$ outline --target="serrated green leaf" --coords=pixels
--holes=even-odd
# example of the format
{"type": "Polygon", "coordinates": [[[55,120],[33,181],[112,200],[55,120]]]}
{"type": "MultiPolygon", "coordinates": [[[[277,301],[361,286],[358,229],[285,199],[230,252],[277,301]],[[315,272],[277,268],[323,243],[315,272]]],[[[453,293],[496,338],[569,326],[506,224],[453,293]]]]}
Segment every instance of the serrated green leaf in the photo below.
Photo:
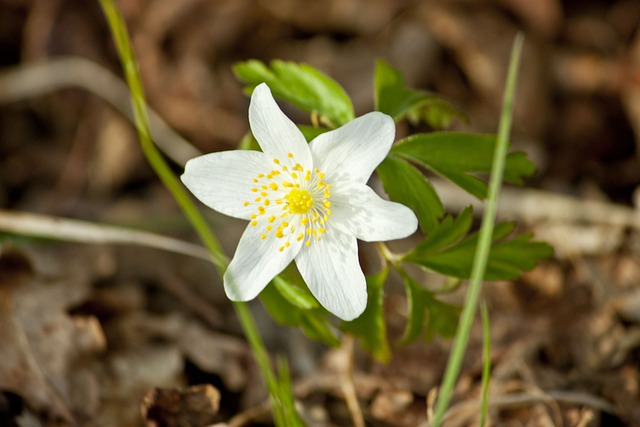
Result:
{"type": "MultiPolygon", "coordinates": [[[[457,239],[465,227],[468,231],[468,225],[462,226],[460,219],[464,213],[455,220],[446,219],[432,234],[446,236],[450,233],[456,237],[441,239],[428,236],[406,256],[403,260],[446,275],[461,278],[469,278],[471,271],[478,238],[478,233],[471,234],[462,240],[457,239]],[[451,229],[458,230],[453,233],[451,229]]],[[[497,224],[494,230],[493,240],[485,276],[485,280],[506,280],[518,278],[522,271],[532,270],[539,261],[552,255],[553,249],[547,243],[531,241],[532,233],[521,234],[507,241],[506,237],[514,230],[514,224],[509,222],[497,224]]]]}
{"type": "Polygon", "coordinates": [[[404,283],[407,296],[409,309],[407,322],[401,343],[407,344],[415,341],[422,336],[428,341],[432,340],[436,334],[440,335],[445,338],[449,338],[455,334],[460,308],[446,303],[437,299],[432,292],[424,288],[410,277],[405,275],[404,278],[404,283]]]}
{"type": "Polygon", "coordinates": [[[440,200],[434,189],[421,172],[407,161],[391,154],[378,166],[377,171],[384,188],[391,200],[401,203],[412,209],[418,218],[420,227],[423,232],[427,233],[438,225],[438,220],[444,215],[444,209],[440,200]]]}
{"type": "MultiPolygon", "coordinates": [[[[450,180],[468,192],[480,199],[485,199],[487,192],[487,183],[476,174],[486,174],[490,172],[496,140],[495,135],[485,135],[450,132],[435,132],[427,134],[415,134],[402,140],[392,148],[391,152],[408,160],[419,164],[450,180]]],[[[514,152],[507,156],[504,173],[504,180],[517,184],[522,184],[524,178],[532,175],[535,171],[535,166],[524,153],[514,152]]]]}
{"type": "Polygon", "coordinates": [[[327,319],[328,313],[321,307],[305,309],[293,304],[279,292],[274,283],[270,283],[260,294],[260,299],[263,304],[269,313],[277,323],[293,327],[300,327],[307,337],[333,347],[339,346],[340,342],[327,319]]]}
{"type": "Polygon", "coordinates": [[[341,126],[352,120],[355,116],[351,100],[343,89],[337,82],[308,64],[301,64],[279,60],[272,61],[269,67],[257,59],[235,63],[233,69],[237,77],[242,81],[249,84],[244,89],[249,93],[259,84],[265,82],[270,88],[275,98],[281,99],[291,103],[308,112],[319,114],[322,123],[333,128],[341,126]]]}
{"type": "Polygon", "coordinates": [[[386,325],[384,320],[383,301],[383,290],[388,271],[386,268],[374,275],[367,276],[368,301],[367,306],[363,314],[354,320],[342,323],[341,329],[360,339],[360,344],[363,349],[368,351],[380,362],[385,363],[389,361],[391,357],[391,353],[386,334],[386,325]]]}
{"type": "Polygon", "coordinates": [[[473,221],[472,214],[472,209],[469,207],[464,209],[456,219],[449,215],[443,219],[441,223],[427,235],[424,239],[413,251],[423,253],[435,252],[448,247],[462,240],[464,236],[468,233],[473,221]]]}
{"type": "Polygon", "coordinates": [[[436,94],[427,91],[412,89],[405,86],[404,78],[400,72],[384,60],[377,60],[375,71],[375,95],[376,109],[393,117],[396,123],[406,117],[413,122],[424,121],[436,129],[443,129],[449,127],[455,119],[466,121],[466,116],[461,112],[448,100],[436,94]]]}

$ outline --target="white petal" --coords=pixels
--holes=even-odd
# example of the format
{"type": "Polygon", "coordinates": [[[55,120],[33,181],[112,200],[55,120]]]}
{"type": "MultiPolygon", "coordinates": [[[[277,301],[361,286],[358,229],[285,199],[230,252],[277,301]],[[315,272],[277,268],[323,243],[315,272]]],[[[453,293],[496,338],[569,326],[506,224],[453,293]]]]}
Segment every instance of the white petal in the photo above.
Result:
{"type": "Polygon", "coordinates": [[[327,176],[327,181],[347,180],[366,183],[374,170],[384,159],[388,153],[393,143],[395,132],[395,125],[393,119],[389,116],[379,112],[371,112],[354,120],[335,130],[324,133],[315,138],[310,144],[314,165],[327,176]]]}
{"type": "Polygon", "coordinates": [[[364,241],[383,241],[399,239],[409,236],[416,231],[418,224],[417,218],[413,211],[402,204],[385,200],[380,197],[368,186],[353,182],[338,182],[332,184],[331,194],[332,214],[329,220],[329,224],[345,233],[349,233],[364,241]]]}
{"type": "Polygon", "coordinates": [[[287,155],[291,153],[294,157],[293,164],[299,163],[307,169],[312,168],[312,159],[308,145],[300,130],[281,110],[274,99],[268,86],[264,83],[257,86],[253,92],[249,109],[249,121],[252,132],[264,153],[277,158],[284,163],[289,161],[287,155]]]}
{"type": "Polygon", "coordinates": [[[365,309],[367,302],[366,280],[359,264],[357,242],[355,238],[341,233],[336,230],[331,233],[325,233],[320,241],[313,241],[309,247],[303,247],[295,261],[299,271],[316,299],[329,311],[344,320],[351,320],[359,316],[365,309]]]}
{"type": "Polygon", "coordinates": [[[264,154],[256,151],[229,151],[225,152],[213,153],[194,158],[188,161],[181,179],[187,188],[203,203],[209,207],[224,214],[241,219],[248,219],[256,210],[255,206],[244,206],[244,202],[253,200],[256,195],[250,191],[254,184],[252,180],[261,172],[266,173],[270,172],[271,164],[264,154]]]}
{"type": "Polygon", "coordinates": [[[234,301],[247,301],[256,297],[272,279],[284,269],[294,258],[300,250],[302,243],[291,237],[290,246],[282,251],[278,250],[287,242],[287,237],[277,239],[272,230],[265,240],[260,238],[264,230],[260,225],[255,227],[248,226],[241,238],[233,258],[224,275],[224,287],[228,298],[234,301]]]}

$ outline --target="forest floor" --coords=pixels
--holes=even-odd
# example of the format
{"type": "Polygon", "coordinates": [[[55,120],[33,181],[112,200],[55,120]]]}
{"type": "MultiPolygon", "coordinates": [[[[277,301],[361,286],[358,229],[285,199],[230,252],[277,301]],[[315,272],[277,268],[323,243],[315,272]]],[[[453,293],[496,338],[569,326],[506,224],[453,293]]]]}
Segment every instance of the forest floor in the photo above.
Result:
{"type": "MultiPolygon", "coordinates": [[[[195,153],[234,149],[248,130],[247,99],[230,66],[238,60],[276,58],[309,63],[336,79],[352,97],[357,115],[373,110],[373,71],[376,58],[384,58],[403,72],[410,86],[444,94],[469,115],[469,123],[455,123],[455,130],[488,133],[496,132],[511,42],[519,29],[526,37],[512,133],[513,149],[526,151],[539,171],[523,188],[505,188],[499,214],[555,246],[555,256],[514,282],[486,282],[481,296],[490,311],[492,358],[490,420],[496,426],[640,426],[640,75],[640,9],[636,0],[599,1],[595,0],[423,0],[228,0],[121,0],[121,6],[133,40],[149,104],[171,129],[157,138],[179,163],[195,153]]],[[[198,258],[135,245],[50,241],[13,234],[0,234],[0,426],[271,425],[265,389],[236,317],[211,264],[198,258]]],[[[118,112],[129,104],[121,81],[103,73],[122,74],[98,1],[48,0],[0,0],[0,227],[11,212],[32,213],[131,227],[198,243],[178,207],[143,158],[131,121],[118,112]]],[[[251,305],[271,353],[288,357],[299,408],[309,426],[347,426],[353,423],[344,398],[345,365],[353,364],[353,383],[368,426],[425,426],[451,347],[445,339],[395,347],[389,364],[379,364],[345,337],[341,348],[330,349],[310,341],[298,331],[273,323],[258,301],[251,305]]],[[[472,426],[478,423],[483,335],[479,326],[474,329],[445,426],[472,426]]],[[[390,338],[397,341],[406,322],[404,295],[391,288],[385,306],[390,338]]],[[[230,254],[245,224],[210,212],[206,214],[230,254]]],[[[456,213],[471,202],[435,179],[448,212],[456,213]]],[[[310,119],[291,107],[284,110],[300,123],[310,119]]],[[[463,304],[462,292],[451,301],[463,304]]]]}

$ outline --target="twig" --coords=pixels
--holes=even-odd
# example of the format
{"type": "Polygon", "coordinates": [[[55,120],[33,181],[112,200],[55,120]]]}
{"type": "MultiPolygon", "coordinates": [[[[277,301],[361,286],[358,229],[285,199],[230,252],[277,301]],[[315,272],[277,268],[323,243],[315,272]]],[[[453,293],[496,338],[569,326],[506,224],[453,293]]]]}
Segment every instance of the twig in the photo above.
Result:
{"type": "MultiPolygon", "coordinates": [[[[614,413],[614,408],[609,402],[587,393],[570,391],[553,390],[542,393],[519,393],[507,396],[498,397],[494,397],[490,400],[489,405],[491,409],[500,409],[518,407],[539,403],[554,404],[561,403],[579,405],[585,406],[603,412],[614,413]]],[[[450,420],[456,417],[463,417],[458,421],[462,424],[471,417],[477,416],[480,406],[480,401],[466,401],[451,407],[445,415],[444,420],[450,420]]]]}
{"type": "Polygon", "coordinates": [[[103,244],[107,243],[126,244],[145,246],[177,253],[205,260],[211,262],[211,256],[207,250],[200,246],[180,240],[148,232],[128,229],[122,227],[97,224],[79,220],[65,219],[58,217],[22,212],[11,211],[0,209],[0,231],[23,235],[61,240],[95,244],[103,244]]]}
{"type": "Polygon", "coordinates": [[[341,383],[345,401],[352,418],[353,423],[355,427],[365,427],[364,418],[359,404],[354,382],[353,377],[353,366],[354,338],[348,334],[344,334],[342,341],[343,366],[341,383]]]}
{"type": "MultiPolygon", "coordinates": [[[[545,191],[528,189],[503,187],[498,209],[500,216],[529,221],[548,220],[566,221],[572,223],[579,223],[602,224],[614,226],[629,227],[640,231],[640,211],[623,205],[593,200],[585,200],[575,197],[545,191]]],[[[441,179],[433,179],[429,181],[434,185],[444,204],[453,211],[472,205],[474,209],[474,214],[479,215],[483,210],[483,203],[449,182],[441,179]]]]}

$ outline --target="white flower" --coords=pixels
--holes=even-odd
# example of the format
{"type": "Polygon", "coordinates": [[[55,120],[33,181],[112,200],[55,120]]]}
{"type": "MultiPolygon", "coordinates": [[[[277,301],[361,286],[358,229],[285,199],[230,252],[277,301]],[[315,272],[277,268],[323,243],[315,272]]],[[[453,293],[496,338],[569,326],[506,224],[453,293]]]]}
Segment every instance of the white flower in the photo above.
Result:
{"type": "Polygon", "coordinates": [[[233,301],[246,301],[255,298],[271,280],[293,260],[312,293],[325,308],[343,320],[350,320],[363,313],[367,302],[366,282],[358,260],[357,238],[366,241],[383,241],[404,238],[417,229],[417,218],[411,210],[400,204],[384,200],[365,184],[371,174],[388,153],[394,140],[395,126],[391,117],[378,112],[372,112],[356,119],[342,127],[322,134],[308,144],[299,129],[279,108],[266,84],[260,84],[253,92],[249,109],[249,120],[252,132],[263,151],[231,151],[208,154],[189,161],[181,178],[189,190],[204,204],[226,215],[250,221],[240,240],[234,256],[224,276],[224,285],[227,296],[233,301]]]}

